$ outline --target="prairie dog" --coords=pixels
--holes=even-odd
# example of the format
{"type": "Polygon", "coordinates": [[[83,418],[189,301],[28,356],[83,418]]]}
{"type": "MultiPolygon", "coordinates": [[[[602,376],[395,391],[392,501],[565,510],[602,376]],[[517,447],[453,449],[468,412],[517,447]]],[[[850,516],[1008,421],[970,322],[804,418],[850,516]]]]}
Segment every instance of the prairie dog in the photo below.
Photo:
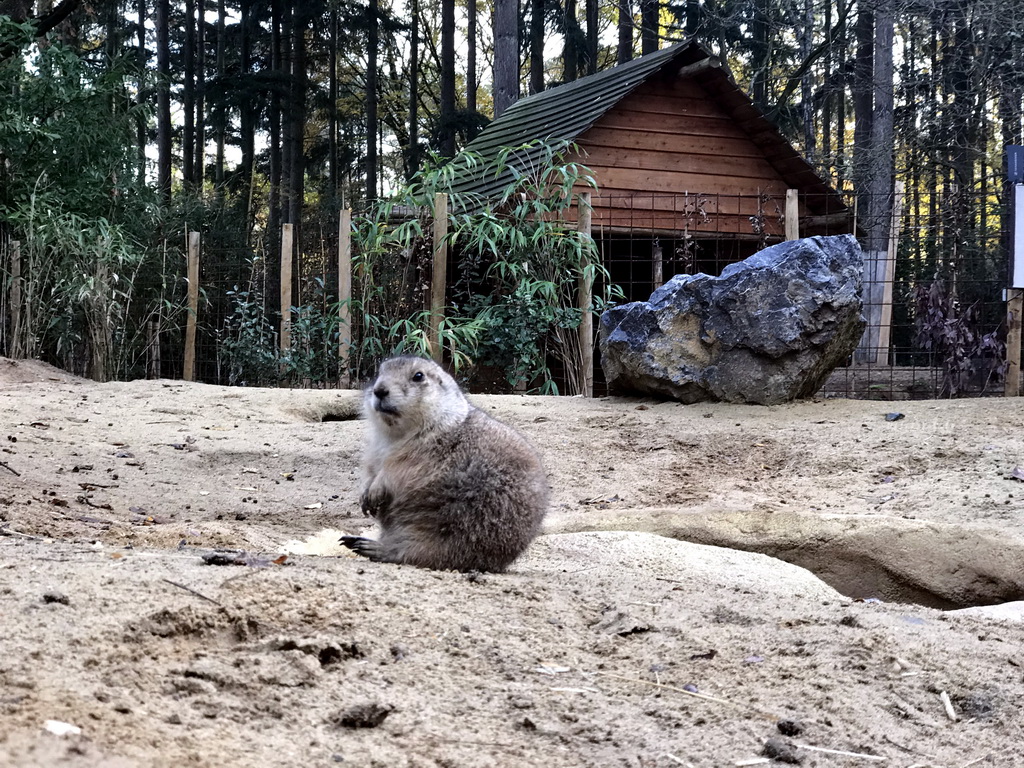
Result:
{"type": "Polygon", "coordinates": [[[363,463],[362,510],[377,519],[382,530],[379,541],[346,535],[340,542],[369,559],[436,569],[503,571],[522,553],[537,534],[548,505],[549,485],[537,454],[521,434],[472,406],[451,376],[433,361],[409,355],[386,359],[363,399],[370,430],[363,463]]]}

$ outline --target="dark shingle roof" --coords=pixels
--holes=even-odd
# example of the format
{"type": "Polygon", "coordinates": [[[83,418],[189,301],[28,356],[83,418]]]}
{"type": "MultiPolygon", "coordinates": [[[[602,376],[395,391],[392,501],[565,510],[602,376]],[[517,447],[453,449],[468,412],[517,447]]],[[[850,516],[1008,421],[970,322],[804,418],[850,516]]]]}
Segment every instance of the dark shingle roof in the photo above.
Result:
{"type": "MultiPolygon", "coordinates": [[[[589,128],[610,109],[649,77],[678,58],[682,64],[709,57],[708,52],[691,41],[686,41],[592,75],[550,89],[518,101],[487,127],[463,152],[478,154],[486,161],[495,159],[502,149],[522,145],[530,140],[572,141],[589,128]]],[[[455,183],[454,191],[491,201],[514,179],[511,170],[496,174],[466,174],[455,183]]],[[[527,148],[515,153],[515,163],[521,167],[532,167],[544,150],[538,148],[527,148]]]]}
{"type": "Polygon", "coordinates": [[[487,202],[493,203],[515,178],[515,172],[509,168],[495,172],[493,164],[503,150],[514,146],[508,161],[520,169],[536,168],[545,150],[536,145],[536,140],[574,142],[613,107],[655,74],[675,71],[696,77],[709,94],[765,154],[765,158],[788,184],[808,194],[807,205],[814,214],[847,210],[841,199],[753,103],[725,67],[701,45],[690,39],[593,75],[549,89],[516,102],[465,148],[463,158],[472,153],[481,159],[454,182],[453,189],[462,199],[453,201],[454,206],[476,207],[487,202]],[[700,67],[705,62],[714,66],[700,67]]]}

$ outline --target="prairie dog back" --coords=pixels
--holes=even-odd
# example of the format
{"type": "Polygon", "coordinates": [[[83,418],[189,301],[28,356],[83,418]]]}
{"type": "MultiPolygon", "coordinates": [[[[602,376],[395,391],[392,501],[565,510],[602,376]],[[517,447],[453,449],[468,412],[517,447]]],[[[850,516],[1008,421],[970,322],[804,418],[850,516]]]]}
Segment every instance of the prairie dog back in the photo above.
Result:
{"type": "Polygon", "coordinates": [[[503,571],[524,551],[537,533],[548,505],[549,486],[536,452],[519,433],[471,406],[454,380],[435,362],[418,357],[404,356],[386,360],[363,398],[369,425],[363,468],[362,509],[379,521],[382,531],[379,541],[347,536],[341,541],[355,551],[374,560],[441,569],[503,571]]]}

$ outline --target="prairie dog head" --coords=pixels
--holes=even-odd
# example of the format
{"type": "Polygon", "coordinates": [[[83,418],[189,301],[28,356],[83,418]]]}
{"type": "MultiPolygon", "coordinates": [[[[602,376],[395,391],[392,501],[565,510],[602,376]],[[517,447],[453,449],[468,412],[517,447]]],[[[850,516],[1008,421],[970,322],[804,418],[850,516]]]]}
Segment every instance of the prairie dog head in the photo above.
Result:
{"type": "Polygon", "coordinates": [[[470,406],[458,385],[443,369],[431,360],[414,356],[401,356],[387,359],[383,362],[373,383],[365,392],[364,401],[367,417],[373,425],[382,430],[393,440],[423,432],[449,429],[462,423],[469,414],[470,406]]]}

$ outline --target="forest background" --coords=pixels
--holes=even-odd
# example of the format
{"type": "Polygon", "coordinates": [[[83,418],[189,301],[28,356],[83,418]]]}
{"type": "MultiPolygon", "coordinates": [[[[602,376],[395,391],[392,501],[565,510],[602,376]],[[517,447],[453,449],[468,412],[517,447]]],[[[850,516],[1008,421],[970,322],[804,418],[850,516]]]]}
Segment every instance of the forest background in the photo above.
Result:
{"type": "MultiPolygon", "coordinates": [[[[1006,252],[986,245],[1005,230],[1004,145],[1022,143],[1024,1],[981,0],[687,0],[683,2],[570,0],[369,0],[365,3],[208,0],[0,1],[0,260],[4,283],[0,306],[0,354],[40,358],[97,379],[179,375],[186,309],[185,233],[203,232],[204,274],[220,274],[202,293],[212,361],[201,378],[224,383],[321,382],[365,375],[380,357],[396,349],[423,352],[427,319],[423,261],[430,251],[430,201],[475,160],[470,155],[446,162],[515,100],[693,36],[728,64],[741,86],[824,177],[854,201],[865,220],[887,220],[895,179],[905,184],[908,210],[940,224],[915,239],[903,267],[919,277],[915,322],[931,349],[984,342],[963,323],[975,306],[964,285],[1004,278],[1006,252]],[[338,370],[339,309],[327,266],[337,248],[339,211],[353,208],[356,279],[351,305],[353,354],[345,371],[338,370]],[[279,350],[277,296],[283,225],[290,225],[305,268],[297,272],[291,349],[279,350]]],[[[565,334],[581,322],[570,290],[584,271],[601,278],[590,244],[547,221],[567,202],[559,192],[588,173],[549,146],[544,176],[561,187],[521,177],[503,199],[533,201],[504,212],[452,218],[450,234],[464,282],[453,289],[444,337],[453,362],[466,369],[483,363],[501,372],[508,386],[553,386],[547,360],[565,351],[565,334]]],[[[589,312],[615,297],[613,286],[604,285],[589,312]]]]}

